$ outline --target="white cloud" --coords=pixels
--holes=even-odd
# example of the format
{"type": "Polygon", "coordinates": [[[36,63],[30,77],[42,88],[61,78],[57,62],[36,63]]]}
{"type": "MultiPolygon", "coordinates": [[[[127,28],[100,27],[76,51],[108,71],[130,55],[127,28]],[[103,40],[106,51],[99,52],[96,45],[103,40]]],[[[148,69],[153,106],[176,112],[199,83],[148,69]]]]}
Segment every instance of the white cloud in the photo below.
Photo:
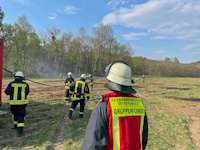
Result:
{"type": "Polygon", "coordinates": [[[29,4],[29,0],[14,0],[15,2],[25,5],[25,4],[29,4]]]}
{"type": "Polygon", "coordinates": [[[51,20],[57,19],[56,18],[56,17],[47,17],[51,20]]]}
{"type": "Polygon", "coordinates": [[[78,10],[82,10],[80,8],[76,8],[76,7],[69,5],[64,6],[62,9],[58,10],[58,12],[62,13],[60,14],[72,15],[76,14],[78,10]]]}
{"type": "Polygon", "coordinates": [[[193,44],[185,46],[182,50],[181,48],[182,51],[191,50],[200,50],[200,44],[193,44]]]}
{"type": "Polygon", "coordinates": [[[137,29],[143,29],[148,31],[148,33],[153,33],[155,36],[151,39],[171,39],[192,40],[196,40],[194,41],[200,40],[200,20],[199,22],[200,14],[200,0],[149,0],[148,2],[141,4],[130,6],[133,8],[126,8],[122,7],[117,10],[110,13],[103,17],[102,21],[104,24],[117,25],[121,25],[127,27],[131,27],[137,29]]]}
{"type": "Polygon", "coordinates": [[[159,50],[161,51],[154,51],[151,53],[158,54],[162,54],[167,52],[163,50],[159,50]]]}
{"type": "Polygon", "coordinates": [[[130,33],[122,35],[125,40],[137,40],[141,39],[140,36],[144,36],[148,33],[138,33],[130,32],[130,33]]]}
{"type": "Polygon", "coordinates": [[[106,4],[106,5],[113,9],[117,8],[115,7],[121,4],[122,5],[126,4],[124,3],[128,3],[131,1],[129,0],[111,0],[107,3],[106,4]]]}
{"type": "Polygon", "coordinates": [[[52,20],[56,19],[57,15],[58,14],[53,13],[52,12],[48,18],[51,20],[52,20]]]}

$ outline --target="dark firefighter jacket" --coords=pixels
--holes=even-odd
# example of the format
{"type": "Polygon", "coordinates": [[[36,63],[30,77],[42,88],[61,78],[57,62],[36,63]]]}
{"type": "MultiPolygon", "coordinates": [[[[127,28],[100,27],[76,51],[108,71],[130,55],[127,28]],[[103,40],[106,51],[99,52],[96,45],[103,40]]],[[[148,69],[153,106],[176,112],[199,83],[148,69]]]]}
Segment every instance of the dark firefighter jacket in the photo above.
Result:
{"type": "Polygon", "coordinates": [[[89,78],[90,82],[90,85],[93,85],[93,78],[91,77],[89,78]]]}
{"type": "Polygon", "coordinates": [[[90,97],[90,93],[88,85],[85,81],[86,80],[80,79],[79,81],[75,81],[72,85],[71,87],[70,85],[70,91],[73,91],[74,93],[72,99],[72,101],[84,99],[84,93],[86,96],[88,100],[90,97]]]}
{"type": "Polygon", "coordinates": [[[25,82],[21,81],[23,80],[17,80],[16,78],[16,80],[10,83],[9,84],[5,91],[6,96],[7,95],[10,95],[10,100],[9,104],[12,105],[23,105],[28,103],[27,96],[29,93],[29,85],[25,82]]]}
{"type": "Polygon", "coordinates": [[[72,78],[66,78],[65,82],[66,88],[66,89],[70,89],[68,85],[72,83],[74,83],[74,79],[72,78]]]}
{"type": "MultiPolygon", "coordinates": [[[[108,130],[109,124],[108,117],[107,106],[106,101],[103,101],[94,109],[91,115],[89,122],[87,126],[86,132],[81,150],[106,150],[107,143],[108,139],[108,130]]],[[[142,140],[143,149],[145,149],[147,144],[148,136],[148,125],[147,116],[145,112],[143,131],[143,142],[142,140]]]]}

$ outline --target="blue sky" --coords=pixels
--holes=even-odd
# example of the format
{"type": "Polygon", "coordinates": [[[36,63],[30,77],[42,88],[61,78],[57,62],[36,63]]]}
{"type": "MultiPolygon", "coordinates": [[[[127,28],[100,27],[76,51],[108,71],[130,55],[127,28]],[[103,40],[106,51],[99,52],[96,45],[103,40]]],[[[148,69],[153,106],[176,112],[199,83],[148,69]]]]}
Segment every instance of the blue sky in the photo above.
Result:
{"type": "Polygon", "coordinates": [[[47,27],[55,26],[60,27],[64,30],[71,29],[75,35],[80,27],[84,27],[88,35],[92,35],[92,28],[97,24],[101,22],[111,25],[115,31],[115,36],[120,43],[130,43],[135,52],[134,56],[140,56],[152,59],[163,59],[166,57],[172,58],[177,57],[181,63],[189,63],[197,61],[200,61],[200,20],[199,22],[200,14],[200,0],[0,0],[0,5],[5,14],[4,23],[12,23],[17,20],[18,16],[25,14],[31,24],[37,32],[46,30],[47,27]]]}

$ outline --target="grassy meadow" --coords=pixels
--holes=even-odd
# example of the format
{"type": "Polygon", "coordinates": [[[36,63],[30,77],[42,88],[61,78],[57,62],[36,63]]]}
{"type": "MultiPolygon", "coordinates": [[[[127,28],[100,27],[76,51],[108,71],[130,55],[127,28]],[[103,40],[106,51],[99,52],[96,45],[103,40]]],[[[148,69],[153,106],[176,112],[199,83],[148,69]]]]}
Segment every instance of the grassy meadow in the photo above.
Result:
{"type": "MultiPolygon", "coordinates": [[[[67,118],[67,114],[71,103],[66,103],[64,99],[65,86],[64,85],[64,80],[52,79],[35,79],[34,81],[40,82],[52,86],[44,86],[29,82],[30,89],[30,93],[28,97],[29,103],[27,106],[27,115],[25,119],[25,130],[26,136],[18,138],[16,132],[11,129],[12,125],[12,122],[9,104],[8,103],[10,98],[3,93],[2,98],[2,109],[9,114],[6,116],[0,116],[0,149],[5,150],[9,149],[24,150],[30,149],[39,150],[80,150],[83,140],[87,124],[92,110],[97,106],[101,99],[101,95],[110,91],[103,87],[105,82],[105,79],[98,79],[94,80],[94,88],[91,94],[90,102],[86,102],[85,113],[84,112],[85,119],[78,119],[79,111],[79,105],[73,114],[74,120],[72,121],[67,118]]],[[[200,79],[196,78],[150,78],[145,80],[143,84],[141,79],[140,81],[132,86],[139,92],[135,95],[142,99],[147,112],[149,127],[149,138],[146,150],[200,150],[200,79]]],[[[7,85],[12,79],[3,79],[3,92],[7,85]]]]}

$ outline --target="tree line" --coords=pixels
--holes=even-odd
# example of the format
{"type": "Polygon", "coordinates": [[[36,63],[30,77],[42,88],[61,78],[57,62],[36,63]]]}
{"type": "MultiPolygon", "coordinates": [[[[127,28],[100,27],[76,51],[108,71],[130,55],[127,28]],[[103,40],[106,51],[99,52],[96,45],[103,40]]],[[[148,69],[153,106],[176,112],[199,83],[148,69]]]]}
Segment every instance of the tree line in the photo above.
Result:
{"type": "MultiPolygon", "coordinates": [[[[184,76],[198,77],[200,74],[200,67],[196,64],[180,64],[177,58],[171,59],[167,58],[164,60],[151,60],[141,57],[133,57],[134,51],[129,43],[125,44],[120,44],[114,36],[114,31],[110,25],[105,25],[101,23],[93,28],[92,36],[87,35],[85,30],[82,26],[76,35],[70,30],[64,31],[60,28],[55,27],[47,28],[46,31],[41,31],[37,34],[25,15],[24,15],[20,17],[19,16],[17,21],[12,24],[8,24],[6,23],[2,24],[5,34],[4,63],[4,67],[14,72],[19,70],[23,71],[27,75],[57,75],[60,73],[66,74],[70,71],[78,75],[82,73],[90,73],[93,75],[105,75],[104,70],[108,64],[116,60],[121,60],[126,62],[131,68],[134,75],[143,75],[166,76],[179,76],[186,77],[184,76]]],[[[0,8],[0,26],[4,16],[4,14],[0,8]]],[[[7,75],[5,71],[3,75],[7,75]]]]}
{"type": "Polygon", "coordinates": [[[13,71],[21,70],[26,73],[31,74],[40,74],[49,73],[54,74],[62,72],[66,73],[69,71],[79,75],[82,73],[90,73],[96,75],[100,75],[104,74],[104,70],[107,65],[114,61],[119,59],[128,62],[132,61],[133,50],[129,44],[120,44],[114,36],[113,29],[108,25],[99,24],[97,27],[93,27],[93,35],[91,36],[87,35],[84,28],[80,28],[77,35],[73,34],[72,29],[65,32],[60,28],[54,27],[49,28],[45,31],[39,32],[38,35],[28,21],[26,16],[22,16],[13,24],[4,24],[3,27],[5,34],[5,46],[4,63],[4,67],[5,67],[13,71]]]}

